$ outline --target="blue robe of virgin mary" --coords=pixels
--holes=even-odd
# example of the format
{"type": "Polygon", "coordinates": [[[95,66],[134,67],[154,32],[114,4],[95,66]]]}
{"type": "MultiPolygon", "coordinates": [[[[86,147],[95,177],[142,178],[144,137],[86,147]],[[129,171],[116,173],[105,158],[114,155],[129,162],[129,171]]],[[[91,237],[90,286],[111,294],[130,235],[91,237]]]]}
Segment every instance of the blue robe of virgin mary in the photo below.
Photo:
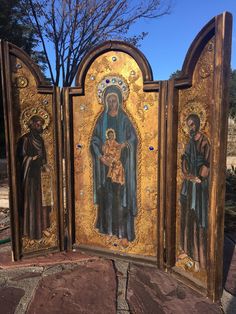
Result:
{"type": "Polygon", "coordinates": [[[109,116],[107,104],[103,112],[98,119],[93,132],[91,143],[91,150],[93,161],[94,202],[98,208],[96,226],[101,234],[115,235],[119,238],[124,238],[131,242],[135,239],[134,222],[134,218],[137,214],[136,179],[136,164],[137,138],[135,130],[131,122],[126,114],[122,109],[122,96],[118,87],[110,86],[107,91],[107,96],[111,93],[116,93],[119,100],[117,116],[109,116]],[[126,147],[122,149],[121,156],[121,160],[125,174],[125,185],[113,182],[107,177],[108,171],[108,166],[104,165],[100,159],[103,155],[102,148],[106,140],[106,130],[110,128],[114,130],[116,135],[116,141],[121,144],[127,143],[126,147]]]}

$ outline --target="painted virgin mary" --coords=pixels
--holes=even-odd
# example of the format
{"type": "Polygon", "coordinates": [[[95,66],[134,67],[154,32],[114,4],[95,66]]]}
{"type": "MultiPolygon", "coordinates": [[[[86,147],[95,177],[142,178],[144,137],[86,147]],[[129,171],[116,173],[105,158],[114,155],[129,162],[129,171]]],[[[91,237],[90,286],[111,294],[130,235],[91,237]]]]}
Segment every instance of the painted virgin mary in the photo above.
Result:
{"type": "Polygon", "coordinates": [[[119,87],[113,85],[107,87],[104,93],[104,110],[98,119],[95,126],[91,142],[91,151],[93,159],[94,202],[97,206],[98,210],[97,214],[96,227],[100,233],[117,236],[117,237],[131,241],[135,240],[134,219],[137,213],[136,188],[136,162],[137,138],[134,127],[126,114],[122,109],[122,93],[119,87]],[[106,138],[110,129],[116,137],[116,141],[114,142],[119,149],[119,161],[116,161],[115,165],[121,162],[120,168],[124,173],[122,180],[116,180],[110,175],[111,171],[111,164],[107,158],[104,148],[107,145],[109,138],[106,138]]]}

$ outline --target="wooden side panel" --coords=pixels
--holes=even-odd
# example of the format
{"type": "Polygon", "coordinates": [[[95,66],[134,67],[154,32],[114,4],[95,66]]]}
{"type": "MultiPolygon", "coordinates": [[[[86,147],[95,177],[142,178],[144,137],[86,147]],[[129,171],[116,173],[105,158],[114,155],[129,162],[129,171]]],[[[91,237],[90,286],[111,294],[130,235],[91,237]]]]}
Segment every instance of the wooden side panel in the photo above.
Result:
{"type": "Polygon", "coordinates": [[[160,269],[164,268],[165,256],[165,248],[166,248],[164,231],[165,227],[165,220],[166,198],[166,159],[167,155],[166,148],[167,123],[167,113],[166,106],[168,95],[168,83],[169,82],[165,81],[160,83],[160,93],[159,100],[160,98],[159,115],[159,123],[158,140],[159,144],[158,153],[159,158],[158,159],[158,176],[159,180],[158,193],[158,234],[157,238],[158,254],[157,264],[160,269]]]}
{"type": "Polygon", "coordinates": [[[63,110],[64,122],[64,136],[65,140],[64,144],[65,158],[65,171],[66,193],[66,199],[65,220],[66,224],[65,229],[65,235],[67,243],[67,249],[72,251],[72,245],[74,241],[75,234],[74,229],[75,222],[74,217],[74,179],[73,172],[74,174],[73,155],[74,151],[72,142],[73,136],[73,118],[72,120],[73,114],[72,110],[73,108],[71,102],[72,97],[70,97],[69,92],[69,88],[63,88],[63,106],[64,112],[63,110]]]}
{"type": "Polygon", "coordinates": [[[166,157],[165,161],[166,167],[166,180],[165,185],[166,189],[165,194],[166,198],[165,215],[165,231],[166,253],[166,267],[169,268],[175,265],[175,260],[176,236],[176,209],[175,205],[176,203],[176,179],[177,153],[177,136],[178,114],[178,91],[174,85],[174,80],[170,80],[168,83],[168,96],[166,100],[167,113],[167,124],[166,145],[166,157]]]}
{"type": "Polygon", "coordinates": [[[12,210],[10,211],[11,219],[11,223],[12,247],[14,255],[14,259],[16,260],[20,258],[20,239],[19,235],[18,214],[17,207],[18,209],[18,200],[16,176],[16,167],[14,162],[15,158],[11,158],[11,156],[14,156],[14,151],[15,151],[13,143],[15,138],[13,129],[12,114],[11,83],[9,72],[10,65],[9,56],[9,52],[8,48],[5,43],[1,41],[1,75],[2,89],[4,112],[5,129],[6,143],[6,152],[8,160],[8,171],[9,193],[9,205],[12,210]],[[13,199],[12,195],[16,195],[13,199]]]}
{"type": "Polygon", "coordinates": [[[1,42],[1,64],[4,99],[4,106],[7,136],[11,217],[14,260],[25,256],[43,253],[47,251],[54,251],[64,247],[63,220],[61,209],[63,205],[62,188],[61,139],[60,94],[59,89],[43,84],[43,78],[39,70],[25,53],[15,46],[5,42],[1,42]]]}
{"type": "Polygon", "coordinates": [[[207,286],[209,295],[213,300],[217,300],[221,297],[222,291],[223,252],[224,234],[224,216],[225,182],[225,173],[228,125],[228,100],[229,84],[230,66],[231,50],[232,28],[232,17],[228,12],[216,17],[215,59],[214,57],[213,100],[213,104],[211,112],[212,130],[211,183],[210,192],[209,217],[213,217],[209,221],[209,231],[208,236],[209,240],[208,271],[208,281],[207,286]]]}
{"type": "Polygon", "coordinates": [[[176,173],[176,202],[173,196],[174,188],[167,187],[167,195],[169,193],[167,204],[167,226],[173,221],[176,214],[176,240],[170,228],[166,227],[167,251],[169,255],[167,259],[167,266],[175,265],[172,269],[175,274],[189,285],[208,295],[214,300],[219,299],[222,291],[222,268],[224,213],[225,171],[228,95],[228,83],[229,79],[232,18],[230,14],[224,13],[211,21],[198,35],[192,45],[185,61],[183,70],[184,76],[177,79],[174,85],[169,82],[169,95],[172,103],[177,108],[168,111],[168,126],[171,136],[167,136],[167,147],[177,147],[177,164],[173,155],[173,165],[169,164],[169,160],[167,157],[167,171],[169,178],[176,173]],[[174,134],[172,129],[178,116],[177,137],[177,145],[172,140],[174,134]],[[173,91],[179,88],[177,100],[174,100],[173,91]],[[172,212],[175,201],[176,203],[176,213],[172,212]],[[175,251],[176,257],[173,256],[174,243],[176,243],[175,251]]]}

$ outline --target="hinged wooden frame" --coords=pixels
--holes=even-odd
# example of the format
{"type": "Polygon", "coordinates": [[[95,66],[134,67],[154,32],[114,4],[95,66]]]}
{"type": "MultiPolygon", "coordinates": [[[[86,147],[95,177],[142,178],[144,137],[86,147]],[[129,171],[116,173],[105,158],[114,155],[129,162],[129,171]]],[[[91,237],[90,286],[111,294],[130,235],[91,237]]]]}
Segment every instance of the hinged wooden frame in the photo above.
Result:
{"type": "Polygon", "coordinates": [[[19,205],[15,147],[16,139],[13,110],[13,92],[12,87],[10,57],[14,56],[21,60],[31,72],[36,82],[38,94],[48,94],[52,96],[54,144],[54,159],[56,170],[54,192],[55,207],[57,211],[58,233],[58,245],[52,248],[28,253],[23,256],[42,254],[50,251],[67,249],[72,250],[75,239],[75,200],[74,179],[75,171],[73,162],[74,154],[73,102],[75,97],[85,96],[85,80],[87,72],[92,64],[98,57],[111,51],[125,53],[134,59],[142,73],[143,89],[145,93],[151,92],[158,93],[159,108],[157,117],[158,125],[158,136],[156,140],[158,153],[158,171],[157,234],[157,254],[156,258],[130,255],[97,248],[90,246],[79,246],[83,250],[109,257],[120,258],[142,263],[155,265],[162,269],[166,269],[173,273],[182,281],[214,300],[218,300],[222,292],[222,277],[224,222],[225,164],[226,154],[228,95],[228,84],[229,80],[232,27],[232,15],[226,12],[212,19],[198,34],[190,47],[185,59],[180,77],[167,81],[153,81],[152,70],[144,55],[137,49],[130,44],[118,41],[108,41],[92,49],[80,63],[75,81],[75,87],[63,88],[61,94],[59,88],[46,85],[39,69],[25,53],[17,47],[6,42],[0,41],[0,60],[5,122],[10,194],[12,244],[15,261],[22,257],[22,246],[19,228],[19,218],[18,211],[19,205]],[[176,238],[178,194],[177,196],[179,121],[181,117],[181,92],[193,88],[195,71],[202,53],[211,40],[214,44],[214,59],[210,65],[210,70],[207,74],[212,75],[212,90],[208,90],[211,107],[209,123],[211,148],[210,173],[210,184],[209,188],[210,200],[208,210],[209,224],[207,234],[208,248],[206,276],[206,283],[202,284],[176,267],[176,258],[177,242],[176,238]],[[63,194],[63,148],[65,152],[66,208],[64,211],[63,194]],[[62,133],[61,126],[62,120],[61,105],[63,105],[64,147],[62,145],[62,133]]]}
{"type": "Polygon", "coordinates": [[[0,56],[1,78],[2,84],[4,111],[4,115],[6,135],[6,139],[8,167],[9,188],[10,186],[9,198],[11,217],[12,244],[14,260],[17,260],[23,257],[41,254],[51,251],[56,251],[64,249],[64,215],[63,210],[62,161],[61,126],[60,103],[60,92],[59,88],[45,84],[43,77],[39,69],[29,57],[29,56],[16,46],[7,42],[1,41],[0,44],[1,51],[0,56]],[[21,236],[19,229],[19,218],[18,211],[20,207],[18,193],[19,193],[17,168],[16,161],[16,141],[17,143],[15,128],[16,122],[13,115],[13,104],[12,75],[10,61],[11,56],[23,62],[34,78],[35,80],[38,94],[51,95],[52,99],[52,112],[54,145],[54,154],[55,176],[54,180],[55,184],[53,188],[53,198],[55,210],[57,213],[57,246],[45,249],[37,250],[31,252],[23,253],[21,236]]]}
{"type": "Polygon", "coordinates": [[[170,138],[167,137],[168,144],[173,143],[173,150],[177,150],[177,140],[172,142],[171,138],[177,136],[177,125],[179,100],[178,99],[178,90],[191,88],[192,84],[194,70],[201,53],[208,42],[214,37],[215,48],[213,70],[213,83],[211,115],[211,145],[212,149],[211,156],[211,169],[209,193],[210,197],[209,210],[208,216],[209,222],[207,239],[208,243],[207,270],[207,283],[204,287],[199,285],[196,281],[192,280],[174,267],[176,260],[175,251],[176,237],[172,222],[175,221],[177,199],[175,199],[174,192],[176,188],[176,184],[168,184],[169,177],[176,177],[177,158],[174,153],[171,158],[167,158],[167,167],[170,171],[167,178],[167,194],[171,200],[166,207],[166,226],[171,226],[166,229],[167,253],[167,259],[166,266],[173,272],[183,281],[194,288],[207,295],[213,300],[217,300],[221,297],[222,291],[223,253],[224,225],[224,204],[225,182],[226,147],[227,139],[228,88],[230,67],[232,25],[232,18],[231,14],[226,12],[212,19],[202,30],[197,36],[190,47],[183,65],[181,76],[173,81],[169,81],[169,87],[168,91],[170,96],[168,103],[169,108],[167,124],[167,129],[173,130],[170,138]],[[168,239],[172,239],[169,243],[168,239]]]}
{"type": "MultiPolygon", "coordinates": [[[[64,91],[64,109],[65,125],[66,147],[66,177],[67,183],[66,183],[68,199],[67,202],[68,218],[69,216],[68,238],[69,247],[71,250],[75,239],[74,221],[75,214],[74,191],[74,179],[73,158],[73,154],[74,150],[73,145],[73,96],[83,96],[85,93],[85,78],[90,66],[95,59],[109,51],[116,51],[123,52],[131,56],[137,63],[141,69],[143,80],[143,90],[146,92],[159,92],[160,88],[160,82],[153,81],[151,68],[146,59],[140,51],[127,43],[116,41],[109,41],[91,50],[82,61],[79,67],[75,82],[76,86],[71,88],[66,88],[64,91]]],[[[83,250],[102,255],[107,256],[124,258],[128,260],[135,260],[143,263],[158,264],[159,266],[163,265],[163,258],[160,259],[160,256],[163,256],[163,241],[159,241],[159,239],[163,239],[163,232],[160,228],[160,217],[158,212],[158,223],[157,221],[158,230],[157,239],[158,243],[157,254],[158,254],[157,258],[140,257],[116,252],[114,253],[104,249],[100,249],[81,245],[78,247],[83,250]]],[[[159,116],[156,118],[160,121],[161,116],[165,115],[165,105],[159,94],[159,116]]],[[[166,141],[158,139],[158,151],[165,151],[165,142],[166,141]]],[[[160,132],[165,127],[165,123],[159,125],[160,132]]],[[[159,163],[163,163],[164,159],[159,158],[159,163]]],[[[159,172],[162,167],[159,166],[159,172]]],[[[158,178],[161,176],[158,173],[158,178]]]]}

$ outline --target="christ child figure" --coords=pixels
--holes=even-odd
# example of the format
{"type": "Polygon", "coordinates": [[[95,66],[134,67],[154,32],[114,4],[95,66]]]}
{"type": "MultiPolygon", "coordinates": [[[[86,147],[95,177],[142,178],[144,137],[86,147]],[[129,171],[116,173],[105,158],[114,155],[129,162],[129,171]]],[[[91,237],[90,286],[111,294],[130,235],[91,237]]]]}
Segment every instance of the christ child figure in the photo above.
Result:
{"type": "Polygon", "coordinates": [[[116,136],[114,129],[107,129],[106,134],[106,139],[105,143],[102,148],[103,154],[103,160],[104,162],[109,168],[108,172],[107,177],[110,178],[113,183],[118,183],[116,184],[124,185],[125,181],[125,175],[123,166],[121,160],[120,162],[121,152],[122,148],[126,147],[126,144],[120,144],[115,140],[116,136]]]}

